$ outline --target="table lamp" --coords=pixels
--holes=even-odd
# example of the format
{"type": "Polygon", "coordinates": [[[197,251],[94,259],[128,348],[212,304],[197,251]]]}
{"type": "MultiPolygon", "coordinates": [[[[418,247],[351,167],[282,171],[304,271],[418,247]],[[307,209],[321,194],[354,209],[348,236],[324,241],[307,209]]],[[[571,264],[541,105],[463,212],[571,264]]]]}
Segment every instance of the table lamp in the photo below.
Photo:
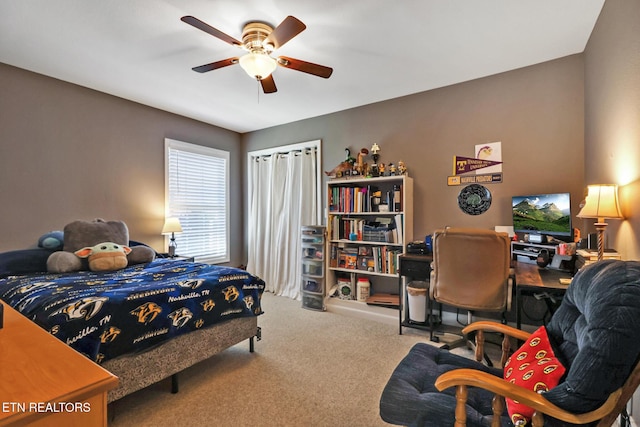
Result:
{"type": "Polygon", "coordinates": [[[598,235],[597,243],[598,251],[598,260],[602,260],[604,256],[604,233],[607,225],[605,218],[614,219],[623,219],[619,205],[617,184],[605,184],[603,185],[589,185],[585,204],[577,215],[578,218],[597,218],[595,225],[598,235]]]}
{"type": "Polygon", "coordinates": [[[171,236],[168,248],[168,253],[171,258],[175,257],[177,245],[175,238],[175,233],[180,233],[183,231],[178,217],[170,217],[166,218],[161,234],[166,235],[171,234],[171,236]]]}

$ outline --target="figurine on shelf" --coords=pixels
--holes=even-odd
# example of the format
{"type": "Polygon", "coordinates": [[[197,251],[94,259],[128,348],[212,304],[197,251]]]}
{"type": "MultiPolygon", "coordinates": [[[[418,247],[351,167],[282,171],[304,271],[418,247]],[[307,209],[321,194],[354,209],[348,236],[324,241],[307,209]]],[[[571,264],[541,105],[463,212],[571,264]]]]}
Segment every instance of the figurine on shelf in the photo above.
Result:
{"type": "Polygon", "coordinates": [[[371,151],[374,164],[377,164],[379,158],[379,154],[380,148],[377,143],[374,143],[372,146],[371,151]]]}
{"type": "Polygon", "coordinates": [[[356,169],[359,175],[365,175],[366,169],[366,164],[364,161],[364,156],[366,156],[369,152],[367,148],[362,148],[358,154],[357,157],[356,169]]]}
{"type": "Polygon", "coordinates": [[[388,168],[389,166],[389,176],[395,176],[397,171],[396,167],[393,163],[389,163],[388,168]]]}
{"type": "Polygon", "coordinates": [[[350,175],[353,170],[353,166],[356,160],[350,155],[350,148],[345,148],[346,155],[346,159],[335,167],[329,172],[325,171],[325,175],[332,177],[340,177],[344,175],[350,175]]]}
{"type": "Polygon", "coordinates": [[[407,169],[404,162],[403,161],[399,161],[398,164],[398,174],[401,175],[407,175],[407,169]]]}
{"type": "Polygon", "coordinates": [[[376,142],[372,146],[370,151],[372,154],[373,163],[370,168],[370,175],[371,177],[375,177],[382,176],[382,172],[380,169],[380,165],[378,165],[379,154],[380,148],[376,142]]]}
{"type": "Polygon", "coordinates": [[[349,148],[345,148],[345,161],[351,164],[352,165],[355,163],[356,159],[352,157],[351,156],[351,152],[349,148]]]}
{"type": "Polygon", "coordinates": [[[385,166],[382,162],[381,164],[378,164],[379,177],[380,176],[385,176],[385,166]]]}

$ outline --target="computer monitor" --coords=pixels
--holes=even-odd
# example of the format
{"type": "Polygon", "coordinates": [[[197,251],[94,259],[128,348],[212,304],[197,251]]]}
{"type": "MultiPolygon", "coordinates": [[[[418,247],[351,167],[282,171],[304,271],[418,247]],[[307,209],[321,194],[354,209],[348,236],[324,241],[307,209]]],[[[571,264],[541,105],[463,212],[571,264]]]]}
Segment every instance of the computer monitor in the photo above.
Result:
{"type": "Polygon", "coordinates": [[[551,193],[549,194],[525,195],[512,197],[512,210],[514,231],[517,233],[524,233],[557,236],[572,236],[571,208],[570,193],[551,193]]]}

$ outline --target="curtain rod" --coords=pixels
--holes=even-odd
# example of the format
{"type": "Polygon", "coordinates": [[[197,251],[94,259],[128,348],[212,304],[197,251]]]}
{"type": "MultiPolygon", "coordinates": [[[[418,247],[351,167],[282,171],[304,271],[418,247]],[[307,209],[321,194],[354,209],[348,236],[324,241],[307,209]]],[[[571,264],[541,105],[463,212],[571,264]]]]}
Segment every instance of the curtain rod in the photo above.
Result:
{"type": "Polygon", "coordinates": [[[305,154],[309,154],[312,152],[316,152],[318,148],[314,147],[306,147],[308,148],[300,149],[296,149],[286,152],[279,152],[268,154],[256,156],[254,156],[254,158],[257,162],[261,159],[265,159],[269,158],[274,155],[283,156],[290,154],[300,155],[304,152],[305,154]]]}

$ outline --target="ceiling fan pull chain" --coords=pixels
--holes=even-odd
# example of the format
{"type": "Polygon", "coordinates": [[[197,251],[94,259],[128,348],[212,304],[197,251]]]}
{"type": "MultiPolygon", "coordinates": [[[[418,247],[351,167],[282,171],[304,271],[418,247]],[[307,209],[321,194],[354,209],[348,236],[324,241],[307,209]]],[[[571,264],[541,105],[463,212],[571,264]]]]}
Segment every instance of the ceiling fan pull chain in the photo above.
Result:
{"type": "Polygon", "coordinates": [[[257,103],[260,104],[260,99],[261,85],[259,80],[257,79],[256,78],[257,98],[257,103]]]}

